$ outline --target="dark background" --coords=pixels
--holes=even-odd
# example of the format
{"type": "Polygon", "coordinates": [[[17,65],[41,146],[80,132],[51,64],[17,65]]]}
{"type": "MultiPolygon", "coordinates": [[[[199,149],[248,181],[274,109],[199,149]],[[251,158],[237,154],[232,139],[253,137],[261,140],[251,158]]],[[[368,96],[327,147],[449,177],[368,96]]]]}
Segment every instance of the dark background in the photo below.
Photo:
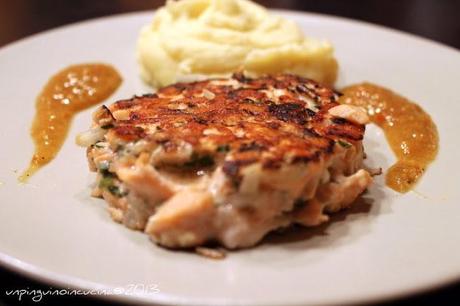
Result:
{"type": "MultiPolygon", "coordinates": [[[[372,22],[420,35],[460,49],[460,0],[264,0],[257,1],[258,2],[269,7],[299,10],[335,15],[372,22]]],[[[119,13],[153,9],[163,4],[164,0],[0,0],[0,46],[31,34],[62,25],[91,18],[119,13]]]]}
{"type": "MultiPolygon", "coordinates": [[[[460,50],[460,0],[302,0],[265,0],[255,1],[269,7],[289,9],[335,15],[362,20],[383,25],[419,35],[451,46],[460,50]]],[[[41,31],[79,21],[102,16],[128,12],[152,9],[162,5],[164,1],[150,0],[0,0],[0,46],[41,31]]],[[[48,285],[36,282],[25,278],[0,267],[0,305],[115,305],[110,303],[83,297],[46,297],[40,302],[36,303],[27,298],[18,303],[17,297],[6,297],[5,289],[50,289],[48,285]]],[[[389,301],[382,305],[390,304],[409,305],[431,305],[436,304],[447,305],[460,303],[460,282],[444,288],[435,290],[417,296],[409,297],[395,301],[389,301]]]]}

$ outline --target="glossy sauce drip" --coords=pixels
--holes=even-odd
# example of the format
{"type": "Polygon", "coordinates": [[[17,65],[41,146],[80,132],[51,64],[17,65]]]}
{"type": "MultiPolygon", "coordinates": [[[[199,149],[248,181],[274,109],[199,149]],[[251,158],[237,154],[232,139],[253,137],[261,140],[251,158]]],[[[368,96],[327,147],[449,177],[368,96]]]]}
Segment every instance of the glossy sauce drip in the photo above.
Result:
{"type": "Polygon", "coordinates": [[[404,193],[410,190],[421,177],[429,163],[433,161],[437,155],[439,139],[436,126],[429,115],[418,105],[399,95],[385,88],[369,83],[354,85],[343,89],[344,96],[341,97],[341,103],[350,104],[364,107],[367,111],[371,121],[383,129],[388,142],[398,160],[386,173],[386,185],[399,192],[404,193]]]}
{"type": "Polygon", "coordinates": [[[35,151],[28,168],[19,178],[20,181],[24,182],[41,167],[49,163],[56,155],[62,146],[66,138],[73,116],[77,113],[101,102],[110,96],[119,86],[122,80],[119,74],[113,67],[103,64],[84,64],[80,65],[73,65],[61,71],[52,77],[45,86],[37,98],[36,103],[36,112],[31,129],[31,133],[35,146],[35,151]]]}

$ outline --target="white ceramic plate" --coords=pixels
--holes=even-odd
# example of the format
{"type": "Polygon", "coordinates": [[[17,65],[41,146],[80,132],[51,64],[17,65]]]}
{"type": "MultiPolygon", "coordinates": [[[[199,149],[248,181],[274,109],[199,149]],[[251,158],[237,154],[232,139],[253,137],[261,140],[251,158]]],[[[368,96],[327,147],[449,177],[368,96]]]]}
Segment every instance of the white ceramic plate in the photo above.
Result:
{"type": "MultiPolygon", "coordinates": [[[[327,38],[334,43],[341,68],[339,86],[367,80],[389,87],[417,102],[430,113],[438,126],[441,141],[439,155],[414,191],[404,195],[397,194],[383,185],[383,177],[378,177],[375,185],[356,208],[335,218],[330,224],[282,239],[276,237],[253,249],[232,253],[223,261],[214,261],[189,253],[168,251],[152,244],[145,235],[127,229],[111,221],[101,200],[91,198],[89,187],[92,178],[87,169],[85,151],[73,144],[75,135],[89,126],[91,110],[79,114],[73,124],[67,141],[55,161],[36,174],[27,185],[19,185],[15,177],[27,165],[33,149],[29,134],[29,128],[34,112],[34,98],[51,75],[69,64],[100,61],[112,64],[123,74],[124,82],[110,101],[149,91],[138,77],[134,48],[139,29],[152,19],[152,12],[105,18],[66,27],[29,38],[0,50],[1,151],[0,156],[0,260],[3,265],[43,281],[68,288],[119,288],[113,299],[171,304],[200,305],[286,305],[321,304],[371,301],[410,294],[460,279],[460,194],[459,173],[460,139],[458,79],[460,68],[460,52],[429,41],[372,25],[333,17],[287,12],[279,13],[298,22],[309,36],[327,38]]],[[[395,160],[381,132],[372,125],[368,130],[365,144],[371,165],[387,167],[395,160]]]]}

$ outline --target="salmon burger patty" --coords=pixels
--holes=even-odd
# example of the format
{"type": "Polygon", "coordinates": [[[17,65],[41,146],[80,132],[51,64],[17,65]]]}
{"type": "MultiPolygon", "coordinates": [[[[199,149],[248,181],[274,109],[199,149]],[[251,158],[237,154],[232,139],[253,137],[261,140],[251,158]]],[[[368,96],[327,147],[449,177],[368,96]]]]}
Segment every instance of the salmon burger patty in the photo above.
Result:
{"type": "Polygon", "coordinates": [[[368,117],[364,111],[356,107],[338,104],[339,93],[308,79],[284,74],[250,79],[241,74],[236,74],[227,79],[215,79],[190,83],[179,83],[162,88],[155,93],[119,101],[109,106],[102,106],[93,114],[93,124],[90,130],[79,135],[76,142],[86,147],[90,170],[97,172],[97,181],[92,195],[106,199],[112,218],[130,228],[144,231],[157,243],[166,247],[177,248],[199,246],[211,241],[217,242],[228,248],[252,247],[271,231],[294,224],[316,226],[328,220],[328,214],[347,208],[372,182],[371,176],[363,167],[363,150],[362,141],[368,117]]]}

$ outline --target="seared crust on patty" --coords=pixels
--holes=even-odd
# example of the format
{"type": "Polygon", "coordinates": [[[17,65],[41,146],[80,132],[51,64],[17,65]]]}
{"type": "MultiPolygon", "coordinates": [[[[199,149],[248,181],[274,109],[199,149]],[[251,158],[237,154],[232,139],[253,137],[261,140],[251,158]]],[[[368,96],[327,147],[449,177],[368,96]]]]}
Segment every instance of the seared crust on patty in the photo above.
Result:
{"type": "Polygon", "coordinates": [[[253,80],[245,78],[242,74],[236,74],[230,79],[220,79],[189,83],[179,83],[160,89],[157,93],[120,101],[110,106],[111,114],[124,113],[124,117],[113,122],[115,136],[126,141],[141,139],[160,144],[169,152],[173,152],[184,142],[191,144],[197,155],[225,153],[231,156],[227,174],[235,174],[234,166],[261,162],[264,168],[277,168],[283,163],[307,162],[318,158],[320,154],[329,154],[338,138],[354,142],[363,138],[364,126],[339,118],[332,117],[327,111],[337,105],[338,93],[311,80],[291,75],[269,76],[253,80]]]}

